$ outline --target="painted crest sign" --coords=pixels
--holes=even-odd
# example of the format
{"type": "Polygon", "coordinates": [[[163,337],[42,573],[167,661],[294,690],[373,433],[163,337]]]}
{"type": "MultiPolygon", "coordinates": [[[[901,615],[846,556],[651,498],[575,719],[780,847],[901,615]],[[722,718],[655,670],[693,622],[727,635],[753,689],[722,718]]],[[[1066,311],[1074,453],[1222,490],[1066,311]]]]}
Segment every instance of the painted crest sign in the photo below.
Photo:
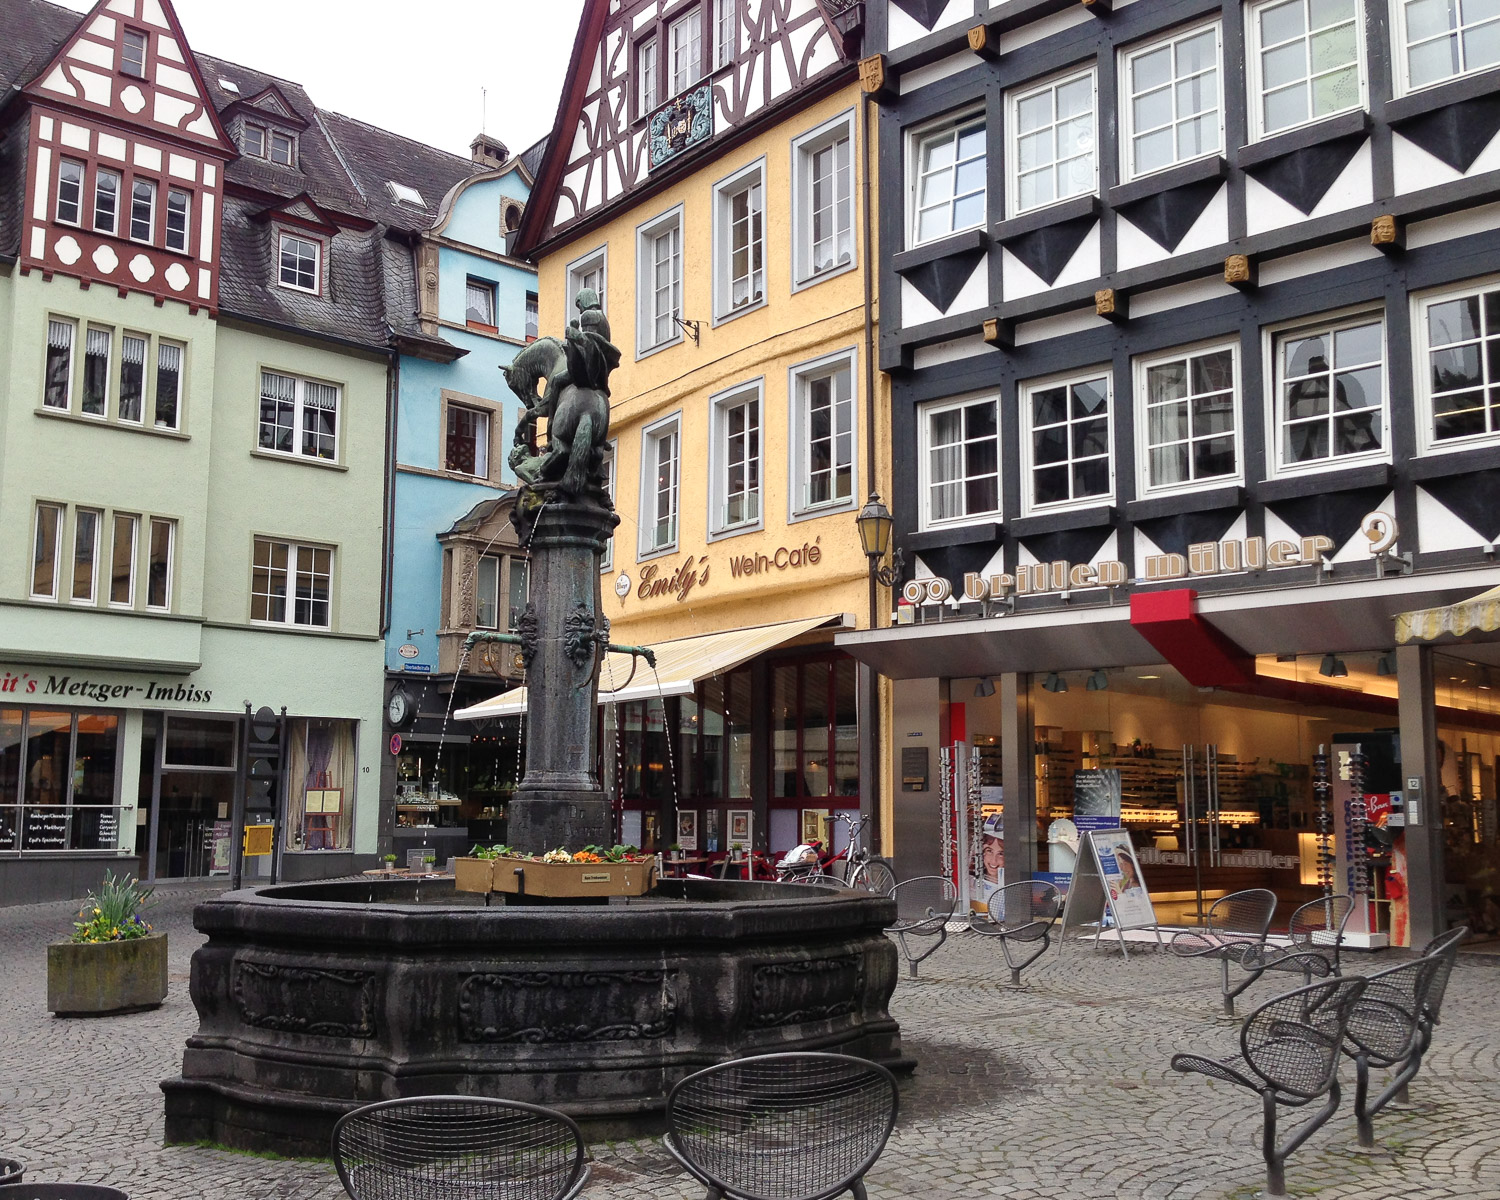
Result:
{"type": "Polygon", "coordinates": [[[653,114],[650,123],[649,168],[654,169],[678,155],[712,137],[714,131],[711,87],[704,84],[674,99],[653,114]]]}

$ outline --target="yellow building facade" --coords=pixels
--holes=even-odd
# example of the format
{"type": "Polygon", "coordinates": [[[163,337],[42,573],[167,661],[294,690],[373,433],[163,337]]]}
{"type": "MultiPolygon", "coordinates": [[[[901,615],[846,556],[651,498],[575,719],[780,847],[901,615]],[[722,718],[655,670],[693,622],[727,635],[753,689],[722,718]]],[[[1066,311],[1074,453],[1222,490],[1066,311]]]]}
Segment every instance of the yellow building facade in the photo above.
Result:
{"type": "MultiPolygon", "coordinates": [[[[599,291],[623,360],[611,378],[610,481],[620,522],[602,573],[603,606],[616,643],[669,646],[667,678],[600,679],[605,706],[602,771],[608,791],[622,802],[621,836],[656,849],[675,844],[711,864],[736,846],[777,856],[813,832],[841,846],[861,811],[873,819],[865,837],[889,828],[890,780],[874,780],[874,738],[888,722],[888,699],[868,673],[832,646],[834,631],[871,623],[870,572],[854,519],[889,461],[888,398],[875,358],[878,321],[869,269],[876,259],[874,132],[853,59],[845,55],[765,108],[736,121],[717,100],[777,42],[750,4],[735,56],[709,74],[713,134],[682,151],[651,135],[663,122],[645,119],[647,171],[633,186],[568,220],[569,201],[591,193],[577,142],[553,142],[521,234],[538,266],[540,330],[560,333],[582,287],[599,291]]],[[[639,67],[646,5],[626,14],[639,67]]],[[[705,31],[726,51],[718,6],[704,5],[705,31]]],[[[691,88],[665,108],[691,111],[691,88]]],[[[639,72],[622,89],[639,100],[639,72]]],[[[574,62],[586,70],[591,53],[584,45],[574,62]]],[[[628,158],[632,128],[620,130],[628,158]]],[[[599,44],[611,45],[608,19],[599,44]]]]}

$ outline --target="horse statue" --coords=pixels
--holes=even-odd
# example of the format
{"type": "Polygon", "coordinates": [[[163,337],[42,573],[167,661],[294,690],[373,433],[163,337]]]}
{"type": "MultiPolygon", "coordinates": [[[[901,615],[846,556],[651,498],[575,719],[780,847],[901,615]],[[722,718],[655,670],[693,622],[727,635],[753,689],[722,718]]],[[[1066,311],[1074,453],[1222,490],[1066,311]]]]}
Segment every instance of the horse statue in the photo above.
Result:
{"type": "Polygon", "coordinates": [[[603,491],[603,450],[609,430],[609,375],[620,362],[621,352],[612,343],[609,323],[594,289],[581,289],[575,300],[580,316],[569,324],[562,341],[552,337],[539,338],[521,351],[504,371],[509,387],[526,407],[517,425],[508,462],[524,484],[556,483],[560,491],[579,499],[590,491],[603,491]],[[547,417],[547,447],[539,453],[534,446],[536,425],[539,417],[547,417]],[[539,395],[538,384],[545,380],[545,386],[539,395]]]}

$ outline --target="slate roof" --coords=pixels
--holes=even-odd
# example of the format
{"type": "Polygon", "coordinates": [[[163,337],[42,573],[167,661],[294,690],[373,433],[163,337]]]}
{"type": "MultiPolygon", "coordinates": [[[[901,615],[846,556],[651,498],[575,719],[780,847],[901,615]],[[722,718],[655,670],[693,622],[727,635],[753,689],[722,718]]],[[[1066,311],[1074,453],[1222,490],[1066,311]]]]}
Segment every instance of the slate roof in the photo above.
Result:
{"type": "Polygon", "coordinates": [[[34,78],[59,49],[81,22],[83,14],[40,0],[2,0],[3,19],[0,23],[5,35],[0,38],[0,105],[8,101],[14,92],[34,78]]]}
{"type": "Polygon", "coordinates": [[[484,168],[465,157],[454,155],[335,112],[323,111],[320,118],[343,154],[344,162],[363,194],[368,213],[388,227],[414,232],[430,228],[441,201],[451,187],[484,168]],[[392,181],[417,189],[426,203],[422,210],[396,200],[387,184],[392,181]]]}

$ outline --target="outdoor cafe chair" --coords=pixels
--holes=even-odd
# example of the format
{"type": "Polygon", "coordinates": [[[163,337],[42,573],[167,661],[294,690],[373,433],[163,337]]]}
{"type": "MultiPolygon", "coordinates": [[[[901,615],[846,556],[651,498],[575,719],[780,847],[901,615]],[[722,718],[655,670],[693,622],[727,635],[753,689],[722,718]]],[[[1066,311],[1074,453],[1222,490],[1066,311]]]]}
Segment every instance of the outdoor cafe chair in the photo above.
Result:
{"type": "Polygon", "coordinates": [[[1260,952],[1243,958],[1240,965],[1253,975],[1252,982],[1267,970],[1300,972],[1306,985],[1315,977],[1324,978],[1341,973],[1341,946],[1344,940],[1344,930],[1353,910],[1353,899],[1346,895],[1331,895],[1305,903],[1294,910],[1288,924],[1288,946],[1274,947],[1263,944],[1260,952]]]}
{"type": "Polygon", "coordinates": [[[1366,988],[1354,1007],[1345,1036],[1344,1052],[1356,1062],[1355,1114],[1360,1146],[1374,1147],[1373,1117],[1404,1090],[1421,1066],[1421,1020],[1433,979],[1442,962],[1437,954],[1406,962],[1365,977],[1366,988]],[[1369,1095],[1371,1067],[1394,1071],[1392,1081],[1372,1100],[1369,1095]]]}
{"type": "Polygon", "coordinates": [[[1171,952],[1180,957],[1199,957],[1216,958],[1221,962],[1224,1015],[1234,1017],[1234,999],[1258,979],[1258,974],[1250,970],[1238,981],[1231,980],[1230,963],[1241,965],[1262,955],[1277,901],[1274,893],[1267,889],[1249,889],[1229,894],[1214,902],[1209,911],[1206,924],[1201,928],[1181,931],[1173,935],[1169,944],[1171,952]]]}
{"type": "Polygon", "coordinates": [[[1459,947],[1468,936],[1469,930],[1467,926],[1459,926],[1431,939],[1421,952],[1423,957],[1438,957],[1439,963],[1428,990],[1422,1016],[1423,1032],[1423,1053],[1430,1044],[1432,1027],[1440,1023],[1440,1011],[1457,957],[1459,947]]]}
{"type": "Polygon", "coordinates": [[[376,1102],[351,1111],[337,1120],[332,1137],[333,1157],[340,1181],[352,1200],[569,1200],[579,1194],[590,1176],[580,1129],[570,1117],[547,1108],[518,1101],[466,1096],[424,1096],[376,1102]]]}
{"type": "Polygon", "coordinates": [[[5,1158],[0,1158],[0,1186],[11,1184],[18,1184],[23,1181],[24,1173],[24,1165],[16,1160],[5,1158]]]}
{"type": "Polygon", "coordinates": [[[998,939],[1011,974],[1011,987],[1019,987],[1022,970],[1041,957],[1051,945],[1051,930],[1062,912],[1062,895],[1054,884],[1041,881],[1024,881],[1000,887],[989,898],[985,917],[970,916],[970,930],[977,934],[998,939]]]}
{"type": "Polygon", "coordinates": [[[947,938],[947,923],[952,919],[957,902],[957,891],[952,882],[940,876],[922,876],[899,882],[889,894],[897,903],[897,922],[887,928],[886,932],[895,934],[909,966],[909,977],[918,978],[918,964],[937,950],[947,938]],[[923,949],[926,940],[932,943],[923,949]]]}
{"type": "Polygon", "coordinates": [[[705,1200],[824,1200],[849,1192],[858,1200],[866,1200],[863,1177],[882,1153],[896,1120],[898,1100],[895,1078],[885,1066],[858,1058],[819,1051],[769,1054],[725,1062],[690,1075],[671,1089],[666,1104],[666,1149],[708,1189],[705,1200]]]}
{"type": "Polygon", "coordinates": [[[1341,1050],[1353,1011],[1366,986],[1365,978],[1355,976],[1329,978],[1278,996],[1257,1007],[1241,1024],[1240,1054],[1220,1060],[1179,1053],[1170,1061],[1174,1071],[1196,1073],[1259,1093],[1263,1103],[1263,1153],[1267,1169],[1266,1196],[1285,1196],[1285,1160],[1335,1113],[1341,1099],[1337,1076],[1341,1050]],[[1277,1141],[1278,1107],[1303,1108],[1326,1096],[1326,1103],[1279,1145],[1277,1141]]]}

